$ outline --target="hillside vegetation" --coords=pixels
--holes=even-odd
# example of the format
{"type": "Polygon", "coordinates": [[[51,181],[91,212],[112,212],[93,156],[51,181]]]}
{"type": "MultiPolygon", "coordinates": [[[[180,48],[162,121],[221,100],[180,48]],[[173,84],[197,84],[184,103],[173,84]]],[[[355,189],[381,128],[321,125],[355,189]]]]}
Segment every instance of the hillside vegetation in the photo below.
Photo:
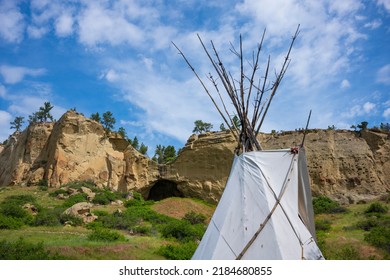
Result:
{"type": "MultiPolygon", "coordinates": [[[[144,200],[138,193],[126,194],[117,193],[104,189],[99,189],[89,182],[75,182],[66,185],[59,189],[53,189],[42,186],[32,187],[13,186],[0,188],[0,259],[134,259],[143,260],[166,259],[190,259],[199,242],[216,207],[199,200],[173,197],[156,202],[144,200]],[[88,201],[92,203],[89,216],[97,216],[96,220],[85,224],[81,217],[64,214],[65,210],[72,205],[88,201]],[[93,198],[82,192],[82,188],[88,188],[95,194],[93,198]]],[[[322,196],[314,199],[314,205],[318,242],[326,259],[389,259],[390,251],[390,228],[389,201],[380,201],[367,204],[357,204],[343,207],[329,198],[322,196]]]]}

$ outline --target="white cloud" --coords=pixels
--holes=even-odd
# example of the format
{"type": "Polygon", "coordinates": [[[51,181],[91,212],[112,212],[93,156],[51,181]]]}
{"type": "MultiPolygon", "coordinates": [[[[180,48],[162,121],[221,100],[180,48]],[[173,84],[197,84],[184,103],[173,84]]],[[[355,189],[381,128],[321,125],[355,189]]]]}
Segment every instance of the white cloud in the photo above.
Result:
{"type": "Polygon", "coordinates": [[[348,111],[341,114],[341,116],[349,119],[361,116],[373,114],[371,113],[375,112],[375,110],[377,106],[374,103],[370,102],[366,102],[362,105],[358,105],[360,104],[355,105],[348,110],[348,111]]]}
{"type": "Polygon", "coordinates": [[[372,29],[376,29],[382,25],[382,21],[380,19],[376,19],[372,21],[365,24],[364,27],[367,28],[372,29]]]}
{"type": "Polygon", "coordinates": [[[383,5],[384,7],[387,11],[388,12],[390,13],[390,0],[377,0],[377,4],[379,5],[383,5]]]}
{"type": "Polygon", "coordinates": [[[390,108],[389,108],[385,109],[385,111],[383,113],[383,117],[387,118],[386,119],[390,118],[390,108]]]}
{"type": "Polygon", "coordinates": [[[19,10],[17,6],[17,1],[4,0],[0,2],[0,37],[9,42],[13,43],[17,43],[22,42],[25,25],[23,16],[19,10]]]}
{"type": "Polygon", "coordinates": [[[345,80],[342,80],[340,87],[342,89],[346,89],[351,87],[349,86],[351,86],[349,81],[347,79],[343,79],[345,80]]]}
{"type": "Polygon", "coordinates": [[[366,102],[365,104],[364,102],[363,109],[366,114],[369,114],[376,106],[375,104],[370,102],[366,102]]]}
{"type": "Polygon", "coordinates": [[[387,85],[390,85],[390,64],[387,64],[378,70],[377,75],[377,82],[387,85]]]}
{"type": "Polygon", "coordinates": [[[61,37],[64,37],[72,34],[73,32],[73,27],[74,21],[72,16],[68,14],[63,14],[56,20],[55,25],[56,34],[61,37]]]}
{"type": "Polygon", "coordinates": [[[108,43],[112,45],[118,45],[124,43],[134,46],[138,45],[143,41],[145,34],[137,25],[127,20],[126,16],[122,14],[121,10],[108,9],[95,3],[89,6],[80,14],[78,19],[79,31],[79,40],[84,44],[94,46],[100,44],[108,43]]]}
{"type": "Polygon", "coordinates": [[[1,65],[0,68],[0,73],[3,77],[5,83],[10,84],[15,84],[22,81],[23,80],[25,76],[30,76],[34,77],[42,75],[46,72],[46,70],[42,68],[37,68],[37,69],[22,67],[13,66],[5,65],[1,65]]]}
{"type": "Polygon", "coordinates": [[[12,117],[10,113],[6,112],[7,111],[0,110],[0,140],[1,142],[6,139],[8,138],[8,137],[12,132],[10,128],[10,122],[12,121],[12,117]]]}

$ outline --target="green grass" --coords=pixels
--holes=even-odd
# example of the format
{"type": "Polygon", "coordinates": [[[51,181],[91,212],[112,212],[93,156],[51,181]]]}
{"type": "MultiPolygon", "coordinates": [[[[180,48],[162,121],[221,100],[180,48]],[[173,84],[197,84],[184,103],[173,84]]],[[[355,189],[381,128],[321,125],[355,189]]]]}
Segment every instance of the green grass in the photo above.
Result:
{"type": "MultiPolygon", "coordinates": [[[[61,224],[45,223],[49,226],[43,226],[38,223],[23,223],[19,229],[0,229],[0,241],[17,244],[21,237],[28,244],[24,246],[41,246],[53,254],[68,259],[90,259],[94,260],[105,259],[133,259],[144,260],[173,259],[186,259],[190,258],[205,227],[203,221],[208,222],[216,206],[186,198],[170,198],[156,203],[138,200],[142,203],[127,203],[128,207],[116,205],[95,205],[91,211],[101,217],[93,224],[68,227],[61,224]],[[116,235],[125,237],[114,241],[104,240],[91,240],[90,235],[101,229],[105,229],[116,235]],[[119,208],[123,213],[116,213],[119,208]]],[[[320,247],[326,259],[389,259],[387,235],[381,235],[383,231],[377,229],[368,237],[370,232],[358,226],[372,219],[377,224],[383,227],[388,227],[390,217],[389,212],[383,213],[372,212],[372,209],[388,209],[389,203],[381,202],[384,207],[379,207],[375,205],[368,211],[371,204],[348,205],[345,212],[316,214],[315,218],[318,225],[322,226],[322,230],[316,231],[320,247]]],[[[48,195],[55,190],[50,188],[46,191],[38,187],[26,187],[15,186],[0,188],[0,206],[12,199],[11,196],[32,196],[43,213],[62,211],[64,201],[48,195]]]]}
{"type": "MultiPolygon", "coordinates": [[[[326,259],[388,259],[389,255],[385,247],[376,247],[365,240],[365,236],[369,233],[368,232],[356,226],[358,224],[367,220],[370,217],[365,213],[370,206],[370,204],[357,204],[355,205],[350,205],[346,207],[347,211],[343,213],[333,214],[319,214],[315,216],[316,221],[325,220],[329,221],[331,225],[330,230],[324,231],[317,231],[317,237],[322,251],[326,259]]],[[[388,217],[389,213],[384,213],[383,215],[388,217]]]]}

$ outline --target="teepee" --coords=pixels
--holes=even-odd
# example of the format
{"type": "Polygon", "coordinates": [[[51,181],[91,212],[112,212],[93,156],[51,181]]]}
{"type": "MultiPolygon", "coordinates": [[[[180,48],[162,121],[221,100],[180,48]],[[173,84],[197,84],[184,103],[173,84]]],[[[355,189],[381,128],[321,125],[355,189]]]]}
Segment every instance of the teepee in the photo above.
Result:
{"type": "Polygon", "coordinates": [[[236,149],[234,161],[223,193],[206,231],[192,259],[324,259],[316,243],[312,201],[303,139],[301,145],[279,150],[263,150],[257,137],[267,112],[290,62],[290,52],[299,32],[298,25],[281,69],[272,83],[268,82],[270,63],[269,56],[262,76],[256,83],[259,67],[259,59],[263,44],[265,31],[249,66],[249,75],[245,74],[248,67],[244,65],[242,42],[241,36],[239,50],[232,47],[231,51],[238,57],[240,64],[240,79],[234,79],[232,74],[226,70],[223,61],[211,40],[212,55],[208,50],[198,34],[199,40],[216,73],[215,76],[209,74],[208,78],[219,98],[216,100],[204,82],[179,48],[174,44],[177,49],[193,72],[212,101],[225,123],[236,137],[238,145],[236,149]],[[222,83],[224,90],[234,109],[230,114],[218,85],[218,82],[222,83]],[[232,116],[238,116],[241,124],[238,128],[232,120],[232,116]]]}

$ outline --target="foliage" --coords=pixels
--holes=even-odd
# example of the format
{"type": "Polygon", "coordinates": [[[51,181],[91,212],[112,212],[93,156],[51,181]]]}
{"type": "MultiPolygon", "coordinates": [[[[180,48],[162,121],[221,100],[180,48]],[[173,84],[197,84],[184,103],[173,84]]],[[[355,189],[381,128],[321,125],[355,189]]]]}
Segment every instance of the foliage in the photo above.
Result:
{"type": "Polygon", "coordinates": [[[200,240],[204,234],[205,228],[202,224],[191,225],[187,220],[178,220],[174,219],[169,222],[161,227],[161,233],[163,237],[168,238],[174,238],[180,241],[185,242],[192,240],[200,240]]]}
{"type": "Polygon", "coordinates": [[[145,155],[147,154],[148,146],[147,146],[142,142],[139,149],[138,150],[141,154],[145,155]]]}
{"type": "Polygon", "coordinates": [[[113,201],[114,201],[118,198],[118,194],[116,194],[113,192],[107,189],[103,189],[105,190],[102,190],[97,193],[92,201],[95,204],[106,205],[113,201]]]}
{"type": "Polygon", "coordinates": [[[90,115],[92,116],[90,118],[95,121],[101,123],[102,120],[99,113],[97,112],[90,115]]]}
{"type": "Polygon", "coordinates": [[[39,108],[39,111],[35,112],[31,115],[29,117],[29,123],[42,122],[40,123],[49,121],[47,120],[53,121],[53,117],[50,112],[50,111],[55,107],[51,105],[50,102],[44,102],[44,106],[39,108]]]}
{"type": "Polygon", "coordinates": [[[60,220],[61,224],[69,224],[73,226],[78,226],[83,225],[83,221],[82,218],[74,216],[75,215],[65,214],[61,214],[60,216],[60,220]]]}
{"type": "Polygon", "coordinates": [[[390,252],[390,228],[388,225],[387,227],[383,226],[379,226],[372,229],[369,233],[365,235],[364,240],[376,247],[385,249],[389,254],[390,252]]]}
{"type": "Polygon", "coordinates": [[[160,164],[166,163],[172,161],[176,159],[177,155],[176,151],[174,146],[170,145],[166,146],[158,145],[156,147],[154,158],[152,159],[160,164]]]}
{"type": "Polygon", "coordinates": [[[327,130],[335,130],[336,129],[335,125],[330,125],[332,126],[328,126],[327,130]]]}
{"type": "Polygon", "coordinates": [[[313,206],[314,212],[315,214],[328,213],[341,213],[346,211],[346,209],[345,208],[340,206],[339,203],[333,200],[328,197],[321,195],[322,196],[314,197],[313,200],[313,206]]]}
{"type": "Polygon", "coordinates": [[[20,131],[22,126],[24,122],[24,117],[19,116],[15,117],[14,121],[10,122],[11,127],[9,128],[11,129],[15,129],[17,133],[18,132],[20,131]]]}
{"type": "Polygon", "coordinates": [[[136,135],[133,140],[131,142],[132,147],[134,147],[137,151],[139,147],[139,141],[136,135]]]}
{"type": "Polygon", "coordinates": [[[125,129],[124,127],[120,127],[118,130],[118,134],[124,139],[128,138],[127,137],[127,134],[125,129]]]}
{"type": "Polygon", "coordinates": [[[34,203],[35,206],[39,211],[41,207],[36,203],[36,199],[30,195],[13,195],[5,198],[0,204],[0,215],[7,217],[8,218],[2,218],[2,228],[10,228],[15,227],[17,228],[24,224],[33,224],[33,218],[31,214],[27,210],[23,209],[23,205],[30,203],[30,204],[34,203]],[[14,221],[11,220],[14,219],[14,221]]]}
{"type": "Polygon", "coordinates": [[[87,194],[83,193],[78,193],[76,194],[71,196],[63,202],[63,207],[67,208],[72,206],[76,204],[77,203],[82,202],[86,202],[87,200],[87,194]]]}
{"type": "Polygon", "coordinates": [[[161,246],[158,251],[158,253],[170,260],[190,260],[194,253],[197,247],[197,243],[193,241],[189,241],[189,242],[178,244],[180,245],[176,245],[168,244],[170,245],[161,246]]]}
{"type": "Polygon", "coordinates": [[[61,225],[61,214],[64,210],[61,208],[57,208],[53,209],[46,209],[42,211],[39,212],[35,217],[34,225],[37,226],[57,226],[61,225]]]}
{"type": "Polygon", "coordinates": [[[103,118],[101,122],[106,132],[107,133],[111,132],[111,131],[114,127],[114,125],[116,121],[114,117],[113,116],[112,112],[108,111],[104,113],[103,114],[103,118]]]}
{"type": "Polygon", "coordinates": [[[365,211],[365,213],[368,214],[374,213],[379,214],[387,213],[388,209],[387,207],[378,202],[373,202],[365,211]]]}
{"type": "Polygon", "coordinates": [[[227,130],[222,122],[219,128],[221,132],[222,131],[226,131],[227,130]]]}
{"type": "Polygon", "coordinates": [[[97,228],[99,229],[94,229],[93,232],[88,235],[88,239],[92,241],[112,242],[119,241],[126,241],[125,236],[115,231],[105,229],[101,228],[97,228]]]}
{"type": "Polygon", "coordinates": [[[213,127],[214,126],[210,123],[203,122],[202,120],[197,120],[194,122],[195,126],[193,130],[193,133],[200,134],[207,132],[209,132],[213,127]]]}
{"type": "Polygon", "coordinates": [[[196,213],[192,211],[187,213],[186,213],[183,219],[189,222],[189,223],[193,225],[196,224],[200,224],[205,223],[206,217],[206,216],[200,213],[196,213]]]}
{"type": "Polygon", "coordinates": [[[338,260],[358,260],[360,259],[360,255],[358,251],[354,247],[348,246],[343,246],[336,251],[334,256],[333,259],[338,260]]]}
{"type": "Polygon", "coordinates": [[[59,259],[63,259],[58,255],[53,255],[48,251],[44,249],[43,243],[34,244],[28,242],[21,238],[20,238],[14,242],[10,242],[5,240],[0,241],[0,259],[5,260],[44,260],[59,259]]]}
{"type": "Polygon", "coordinates": [[[390,123],[381,123],[380,126],[380,130],[384,131],[385,132],[390,132],[390,123]]]}
{"type": "Polygon", "coordinates": [[[67,183],[63,185],[62,186],[62,187],[67,188],[72,188],[78,190],[80,190],[82,186],[83,187],[89,188],[93,191],[95,191],[97,190],[96,186],[94,182],[89,180],[83,180],[81,181],[74,181],[67,183]]]}
{"type": "Polygon", "coordinates": [[[0,214],[0,229],[9,229],[13,230],[21,228],[24,225],[24,221],[23,220],[19,218],[15,218],[11,216],[6,216],[2,214],[0,214]]]}
{"type": "Polygon", "coordinates": [[[322,220],[316,220],[315,223],[315,229],[318,231],[329,231],[331,228],[331,222],[328,220],[324,219],[322,220]]]}

